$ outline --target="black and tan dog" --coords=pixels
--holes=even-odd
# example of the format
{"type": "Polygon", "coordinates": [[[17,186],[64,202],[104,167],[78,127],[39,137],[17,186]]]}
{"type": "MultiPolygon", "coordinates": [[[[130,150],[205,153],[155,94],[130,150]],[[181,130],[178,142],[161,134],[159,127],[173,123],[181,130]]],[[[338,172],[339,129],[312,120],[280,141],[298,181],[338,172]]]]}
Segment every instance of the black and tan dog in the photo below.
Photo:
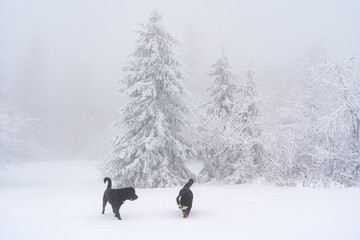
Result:
{"type": "Polygon", "coordinates": [[[121,220],[119,210],[122,204],[127,200],[133,201],[137,199],[138,197],[135,193],[135,189],[131,187],[127,188],[116,189],[112,189],[112,182],[110,178],[109,177],[105,177],[104,179],[104,183],[108,182],[107,188],[104,193],[103,198],[103,206],[102,213],[103,215],[105,211],[105,207],[108,201],[111,205],[113,210],[113,212],[118,219],[121,220]]]}
{"type": "Polygon", "coordinates": [[[187,218],[188,217],[192,207],[193,198],[193,194],[190,188],[194,182],[193,178],[192,180],[191,178],[184,186],[180,191],[179,194],[176,199],[177,204],[180,210],[181,209],[183,213],[183,218],[187,218]]]}

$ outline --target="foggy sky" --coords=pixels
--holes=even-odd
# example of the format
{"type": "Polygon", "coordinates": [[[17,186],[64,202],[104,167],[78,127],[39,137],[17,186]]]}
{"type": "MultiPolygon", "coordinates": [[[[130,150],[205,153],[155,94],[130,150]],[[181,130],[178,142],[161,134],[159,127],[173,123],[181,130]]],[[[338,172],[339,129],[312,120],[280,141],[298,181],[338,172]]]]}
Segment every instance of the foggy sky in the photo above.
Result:
{"type": "Polygon", "coordinates": [[[163,23],[169,32],[179,40],[181,47],[176,51],[183,62],[190,65],[187,69],[195,75],[186,83],[194,94],[203,94],[205,89],[211,83],[205,75],[224,49],[234,69],[241,72],[252,62],[257,70],[257,81],[260,91],[273,98],[281,93],[281,77],[286,71],[309,47],[318,44],[327,49],[331,55],[339,58],[350,57],[355,53],[360,51],[360,1],[311,0],[299,1],[276,0],[272,1],[228,1],[224,0],[212,1],[195,1],[191,0],[179,1],[131,1],[107,0],[103,1],[87,0],[74,1],[0,0],[0,61],[9,90],[11,101],[23,111],[28,110],[32,115],[43,119],[43,131],[41,139],[53,152],[70,154],[83,152],[92,145],[93,140],[107,134],[110,123],[119,117],[117,110],[123,103],[123,99],[117,91],[116,81],[122,76],[121,68],[127,60],[127,56],[134,50],[134,43],[138,37],[134,31],[141,29],[139,24],[147,22],[152,10],[157,9],[163,16],[163,23]],[[30,92],[41,97],[43,102],[39,108],[30,109],[28,100],[23,97],[30,92]],[[195,54],[189,55],[190,44],[196,45],[195,54]]]}

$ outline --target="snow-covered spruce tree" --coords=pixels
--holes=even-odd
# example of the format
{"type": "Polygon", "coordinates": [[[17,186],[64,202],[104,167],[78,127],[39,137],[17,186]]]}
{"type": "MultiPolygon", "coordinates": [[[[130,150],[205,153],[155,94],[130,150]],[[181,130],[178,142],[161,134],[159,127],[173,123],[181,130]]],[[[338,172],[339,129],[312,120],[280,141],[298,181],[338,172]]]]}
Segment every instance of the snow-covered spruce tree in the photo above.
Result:
{"type": "Polygon", "coordinates": [[[36,156],[39,151],[38,145],[34,143],[33,137],[33,133],[37,126],[38,121],[34,119],[28,117],[10,108],[6,105],[0,102],[0,139],[1,137],[0,146],[0,168],[5,167],[9,165],[20,163],[32,159],[36,156]]]}
{"type": "MultiPolygon", "coordinates": [[[[325,186],[335,182],[348,186],[359,185],[359,166],[360,162],[358,133],[359,125],[360,87],[358,74],[350,66],[348,61],[339,63],[330,59],[325,54],[315,54],[305,59],[294,79],[294,87],[290,93],[287,107],[283,109],[283,118],[290,119],[283,129],[288,129],[284,134],[290,135],[283,138],[292,139],[296,142],[296,148],[289,151],[293,156],[292,170],[282,175],[291,174],[291,178],[306,185],[315,185],[320,183],[325,186]]],[[[293,144],[288,145],[293,148],[293,144]]]]}
{"type": "Polygon", "coordinates": [[[263,138],[260,123],[261,116],[258,107],[259,98],[254,80],[254,74],[255,74],[250,65],[249,69],[245,72],[248,78],[246,83],[240,88],[238,96],[234,104],[231,117],[229,123],[229,130],[228,134],[231,141],[228,152],[226,163],[223,167],[223,176],[227,182],[238,183],[248,182],[253,180],[260,176],[264,176],[264,172],[266,168],[264,160],[264,155],[263,138]]]}
{"type": "Polygon", "coordinates": [[[8,89],[6,80],[1,67],[0,72],[0,125],[0,168],[6,167],[10,165],[19,163],[34,158],[38,152],[38,146],[34,142],[33,137],[33,133],[37,126],[38,121],[16,111],[13,106],[11,106],[8,100],[8,89]]]}
{"type": "Polygon", "coordinates": [[[237,90],[236,83],[236,75],[231,66],[229,65],[228,60],[224,52],[221,56],[212,67],[212,69],[209,73],[209,76],[213,78],[213,84],[207,91],[212,99],[205,106],[209,114],[217,116],[221,118],[227,118],[231,114],[234,103],[234,96],[237,90]]]}
{"type": "Polygon", "coordinates": [[[187,109],[181,100],[184,95],[183,76],[179,68],[180,64],[175,58],[172,49],[178,42],[167,32],[161,23],[162,18],[155,10],[151,16],[149,22],[138,32],[140,36],[137,42],[137,46],[129,62],[123,69],[126,74],[122,81],[123,87],[121,91],[130,97],[130,101],[121,109],[122,118],[114,125],[122,125],[128,129],[125,133],[118,135],[113,142],[113,149],[109,154],[107,158],[105,174],[113,178],[113,180],[122,186],[133,186],[142,188],[153,187],[166,187],[183,185],[187,180],[193,176],[184,164],[184,162],[192,150],[183,135],[182,128],[186,125],[185,116],[187,109]]]}
{"type": "Polygon", "coordinates": [[[205,168],[200,173],[200,177],[202,181],[210,181],[211,179],[222,180],[224,178],[222,169],[227,159],[228,151],[228,147],[231,143],[229,137],[229,131],[231,131],[229,124],[233,108],[235,95],[237,91],[237,87],[236,83],[237,79],[237,75],[232,69],[224,52],[212,67],[209,76],[213,78],[213,84],[207,91],[212,99],[201,107],[206,111],[203,111],[202,124],[199,128],[200,135],[202,136],[202,142],[199,143],[202,147],[201,154],[205,168]]]}

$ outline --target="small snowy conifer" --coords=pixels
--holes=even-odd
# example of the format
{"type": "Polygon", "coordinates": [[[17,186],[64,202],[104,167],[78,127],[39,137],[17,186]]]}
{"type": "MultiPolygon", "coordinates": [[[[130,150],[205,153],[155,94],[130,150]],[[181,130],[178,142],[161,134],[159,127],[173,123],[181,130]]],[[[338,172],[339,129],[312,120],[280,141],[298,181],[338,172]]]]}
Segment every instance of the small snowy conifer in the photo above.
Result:
{"type": "Polygon", "coordinates": [[[229,135],[232,139],[230,144],[226,163],[223,168],[223,175],[227,182],[240,183],[251,181],[257,177],[262,176],[265,169],[264,160],[264,151],[262,135],[262,131],[260,125],[260,112],[258,108],[258,104],[259,100],[254,78],[255,73],[250,66],[246,73],[248,79],[246,83],[240,88],[238,96],[235,101],[230,122],[230,127],[229,135]]]}
{"type": "Polygon", "coordinates": [[[226,55],[223,53],[220,59],[218,59],[216,63],[212,66],[212,71],[210,71],[209,76],[213,78],[213,85],[207,90],[213,100],[206,104],[206,107],[209,113],[223,118],[227,117],[231,114],[234,103],[234,95],[236,91],[236,87],[235,83],[236,79],[236,75],[229,64],[226,55]]]}
{"type": "Polygon", "coordinates": [[[26,115],[19,112],[11,105],[8,99],[8,86],[2,68],[0,68],[0,88],[1,86],[0,95],[0,168],[35,158],[39,152],[39,146],[34,142],[33,137],[34,130],[38,127],[38,121],[34,119],[30,118],[26,115]]]}
{"type": "Polygon", "coordinates": [[[222,169],[226,163],[226,159],[228,152],[228,147],[231,142],[228,137],[230,133],[229,123],[231,118],[234,104],[234,99],[237,89],[236,80],[237,76],[229,64],[227,58],[224,53],[222,55],[212,67],[209,76],[213,78],[213,85],[207,90],[212,100],[207,103],[203,106],[206,110],[202,120],[203,125],[198,128],[204,142],[199,144],[203,147],[201,153],[204,164],[204,168],[200,173],[202,181],[208,181],[212,179],[223,180],[222,169]]]}

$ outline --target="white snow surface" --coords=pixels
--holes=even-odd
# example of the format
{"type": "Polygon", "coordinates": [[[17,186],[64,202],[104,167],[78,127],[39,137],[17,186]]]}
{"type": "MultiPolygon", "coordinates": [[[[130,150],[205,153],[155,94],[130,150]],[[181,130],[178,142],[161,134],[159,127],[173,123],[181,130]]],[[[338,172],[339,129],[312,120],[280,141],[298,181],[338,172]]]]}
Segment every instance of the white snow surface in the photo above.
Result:
{"type": "Polygon", "coordinates": [[[208,239],[278,239],[327,239],[360,239],[360,189],[343,189],[339,188],[325,189],[261,186],[255,184],[235,185],[201,185],[196,183],[191,187],[194,194],[193,208],[188,219],[183,219],[175,200],[180,188],[160,189],[135,189],[139,198],[134,202],[126,201],[120,211],[123,220],[119,221],[112,215],[111,208],[108,204],[105,214],[101,214],[102,197],[105,186],[94,161],[53,161],[28,163],[9,169],[0,171],[0,239],[5,240],[20,239],[35,240],[50,239],[87,239],[148,239],[208,239]]]}

